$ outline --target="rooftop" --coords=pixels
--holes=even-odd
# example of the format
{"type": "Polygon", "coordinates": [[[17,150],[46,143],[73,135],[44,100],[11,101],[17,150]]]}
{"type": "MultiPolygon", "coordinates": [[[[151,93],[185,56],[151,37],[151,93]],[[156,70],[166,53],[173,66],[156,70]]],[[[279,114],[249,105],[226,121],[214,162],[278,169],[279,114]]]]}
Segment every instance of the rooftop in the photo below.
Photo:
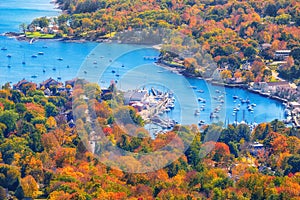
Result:
{"type": "Polygon", "coordinates": [[[289,86],[289,83],[286,81],[281,81],[277,82],[269,82],[267,83],[269,87],[270,86],[289,86]]]}

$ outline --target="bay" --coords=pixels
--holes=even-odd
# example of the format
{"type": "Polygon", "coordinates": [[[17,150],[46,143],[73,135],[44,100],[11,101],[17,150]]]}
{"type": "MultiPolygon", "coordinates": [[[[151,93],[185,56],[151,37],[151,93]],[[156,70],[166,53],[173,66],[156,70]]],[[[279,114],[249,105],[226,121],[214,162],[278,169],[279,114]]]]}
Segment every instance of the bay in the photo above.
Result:
{"type": "MultiPolygon", "coordinates": [[[[0,83],[1,85],[7,82],[15,83],[23,78],[38,83],[50,77],[64,81],[69,80],[77,76],[99,82],[102,88],[107,87],[112,80],[118,82],[118,88],[122,90],[142,88],[144,87],[149,88],[153,86],[165,91],[173,91],[177,99],[175,109],[166,115],[182,124],[195,124],[202,120],[208,123],[219,121],[233,123],[236,119],[238,122],[245,121],[249,123],[259,123],[269,121],[276,119],[284,119],[284,107],[280,102],[237,88],[225,88],[212,85],[201,79],[187,78],[164,69],[156,65],[153,60],[145,60],[143,56],[158,56],[159,52],[149,47],[132,45],[87,42],[81,43],[61,42],[53,40],[39,40],[33,44],[23,41],[18,41],[13,38],[8,38],[0,35],[0,47],[6,47],[7,51],[0,51],[0,83]],[[242,103],[240,99],[234,100],[233,97],[237,95],[244,100],[247,99],[256,105],[253,112],[248,111],[247,105],[242,103]],[[217,114],[219,119],[210,120],[210,115],[218,107],[220,108],[217,114]],[[197,116],[194,115],[195,110],[200,110],[202,105],[205,109],[197,116]],[[198,98],[206,99],[206,103],[199,103],[198,98]],[[238,106],[240,111],[237,111],[237,117],[233,115],[234,111],[238,106]],[[221,95],[224,103],[219,102],[221,95]],[[196,92],[201,89],[204,93],[196,92]],[[43,52],[43,55],[38,55],[39,52],[43,52]],[[112,73],[113,69],[117,73],[112,73]]],[[[18,31],[19,25],[24,22],[28,23],[36,17],[47,16],[55,16],[59,14],[59,11],[54,9],[54,5],[44,0],[37,3],[32,0],[22,1],[8,0],[0,4],[0,33],[12,31],[18,31]]]]}

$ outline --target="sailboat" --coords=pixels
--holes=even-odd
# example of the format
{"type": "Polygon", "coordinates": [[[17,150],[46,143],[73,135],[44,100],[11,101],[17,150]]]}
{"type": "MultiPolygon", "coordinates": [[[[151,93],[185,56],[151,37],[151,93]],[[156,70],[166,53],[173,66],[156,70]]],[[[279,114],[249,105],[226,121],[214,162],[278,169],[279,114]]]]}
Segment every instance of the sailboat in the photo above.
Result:
{"type": "Polygon", "coordinates": [[[6,67],[11,68],[11,57],[7,56],[8,58],[8,66],[6,67]]]}
{"type": "Polygon", "coordinates": [[[25,54],[24,52],[22,64],[25,65],[26,64],[25,59],[25,54]]]}

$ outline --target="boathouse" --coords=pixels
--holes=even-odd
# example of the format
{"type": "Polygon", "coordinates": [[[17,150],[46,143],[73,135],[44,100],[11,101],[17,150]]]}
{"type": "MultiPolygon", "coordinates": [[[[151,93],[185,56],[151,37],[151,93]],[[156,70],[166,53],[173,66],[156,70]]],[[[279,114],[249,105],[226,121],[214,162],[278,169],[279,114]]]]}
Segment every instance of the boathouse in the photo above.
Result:
{"type": "Polygon", "coordinates": [[[147,91],[143,90],[135,90],[133,91],[127,91],[124,95],[124,101],[125,105],[129,105],[130,103],[137,102],[144,102],[147,98],[149,96],[147,91]]]}

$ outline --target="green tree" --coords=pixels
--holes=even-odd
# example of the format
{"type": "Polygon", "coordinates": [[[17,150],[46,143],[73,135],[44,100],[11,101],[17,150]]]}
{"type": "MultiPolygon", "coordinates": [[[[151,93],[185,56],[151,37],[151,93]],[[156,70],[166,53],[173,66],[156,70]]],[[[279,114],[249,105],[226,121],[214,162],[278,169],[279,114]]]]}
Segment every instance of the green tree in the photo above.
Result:
{"type": "Polygon", "coordinates": [[[248,46],[250,47],[246,47],[244,51],[244,55],[249,58],[254,58],[257,54],[257,50],[252,46],[248,46]]]}
{"type": "Polygon", "coordinates": [[[18,112],[20,116],[24,114],[26,110],[26,109],[25,105],[21,103],[17,103],[15,107],[17,114],[18,112]]]}
{"type": "Polygon", "coordinates": [[[276,6],[276,5],[270,3],[266,6],[265,11],[265,15],[269,16],[274,17],[277,15],[277,10],[278,10],[276,6]]]}
{"type": "Polygon", "coordinates": [[[300,155],[293,155],[289,157],[288,156],[284,169],[285,171],[284,172],[286,175],[290,173],[295,173],[300,171],[300,155]]]}
{"type": "Polygon", "coordinates": [[[36,152],[40,152],[44,149],[43,148],[41,141],[41,133],[37,132],[35,132],[29,135],[29,145],[28,143],[29,147],[33,150],[32,151],[36,152]]]}
{"type": "Polygon", "coordinates": [[[20,30],[25,34],[26,34],[27,26],[25,23],[23,23],[19,25],[20,30]]]}
{"type": "Polygon", "coordinates": [[[0,164],[0,186],[7,188],[12,191],[15,191],[19,184],[20,177],[20,173],[17,167],[4,164],[0,164]]]}
{"type": "Polygon", "coordinates": [[[9,110],[7,110],[0,113],[0,123],[2,123],[6,125],[6,129],[4,131],[4,136],[7,137],[8,137],[9,133],[10,133],[16,130],[16,123],[18,118],[18,114],[13,111],[9,110]]]}
{"type": "Polygon", "coordinates": [[[230,141],[237,142],[239,142],[239,140],[237,140],[237,133],[235,127],[232,125],[228,125],[228,127],[227,128],[222,130],[219,140],[224,143],[229,144],[230,141]]]}
{"type": "Polygon", "coordinates": [[[45,105],[46,117],[54,116],[53,117],[57,115],[58,113],[58,111],[56,107],[53,103],[49,102],[51,103],[48,103],[45,105]]]}
{"type": "Polygon", "coordinates": [[[250,141],[250,134],[251,134],[249,126],[246,124],[239,124],[236,129],[237,131],[237,140],[240,141],[241,139],[245,139],[245,141],[250,141]]]}
{"type": "Polygon", "coordinates": [[[288,24],[289,23],[291,19],[291,15],[287,14],[282,14],[278,16],[275,18],[275,19],[277,23],[281,25],[286,24],[288,24]]]}

